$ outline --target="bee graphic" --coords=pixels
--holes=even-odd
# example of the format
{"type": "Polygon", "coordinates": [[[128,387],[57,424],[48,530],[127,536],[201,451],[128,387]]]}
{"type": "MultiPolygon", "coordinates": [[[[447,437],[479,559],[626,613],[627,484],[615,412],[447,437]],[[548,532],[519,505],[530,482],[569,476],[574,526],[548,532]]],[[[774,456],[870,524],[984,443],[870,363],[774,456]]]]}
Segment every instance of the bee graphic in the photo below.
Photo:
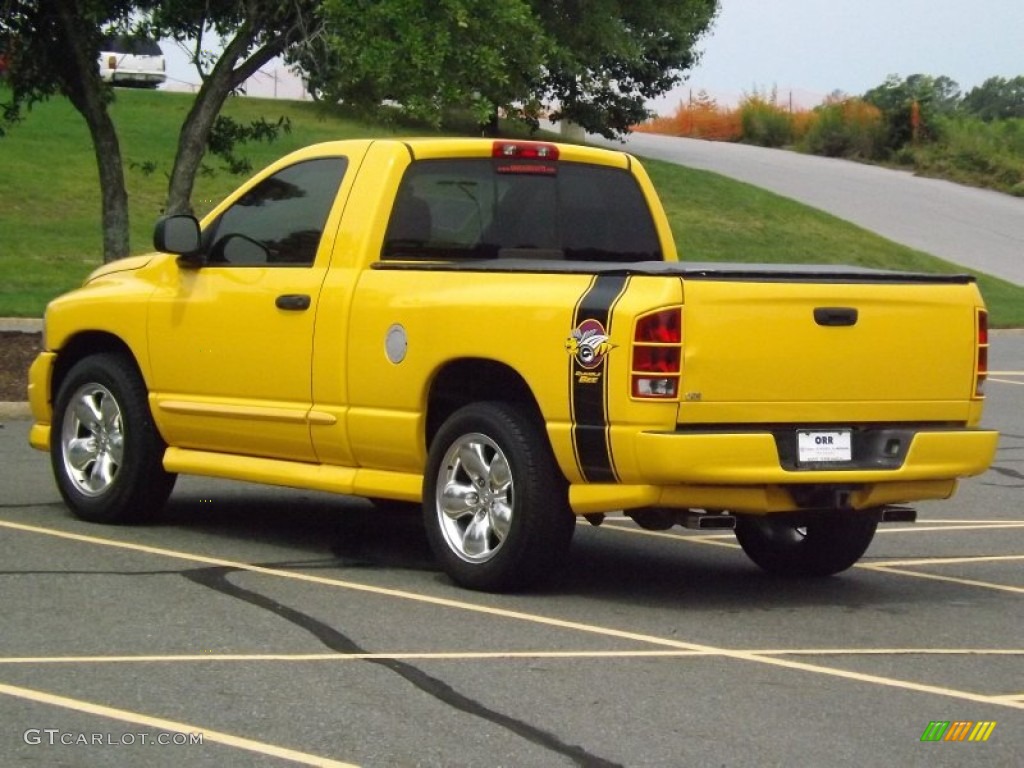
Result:
{"type": "Polygon", "coordinates": [[[599,366],[605,357],[615,346],[611,342],[603,326],[599,321],[591,319],[584,321],[575,329],[571,333],[564,344],[568,353],[574,357],[581,367],[588,369],[593,369],[599,366]]]}

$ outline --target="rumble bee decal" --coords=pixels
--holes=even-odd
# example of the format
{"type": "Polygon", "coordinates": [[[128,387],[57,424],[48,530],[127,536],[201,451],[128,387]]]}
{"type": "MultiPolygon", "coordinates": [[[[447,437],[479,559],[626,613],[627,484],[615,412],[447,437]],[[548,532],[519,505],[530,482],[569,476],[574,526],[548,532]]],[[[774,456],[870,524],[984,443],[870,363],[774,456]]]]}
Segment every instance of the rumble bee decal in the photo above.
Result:
{"type": "Polygon", "coordinates": [[[610,343],[609,338],[602,323],[595,319],[587,319],[572,331],[565,343],[566,350],[573,355],[580,366],[589,370],[599,367],[603,359],[615,345],[610,343]]]}
{"type": "Polygon", "coordinates": [[[608,411],[609,401],[607,366],[609,353],[614,347],[610,341],[614,308],[627,289],[630,280],[626,275],[602,274],[594,276],[574,307],[570,334],[566,342],[568,376],[573,449],[580,474],[586,482],[616,482],[617,476],[610,438],[608,411]]]}

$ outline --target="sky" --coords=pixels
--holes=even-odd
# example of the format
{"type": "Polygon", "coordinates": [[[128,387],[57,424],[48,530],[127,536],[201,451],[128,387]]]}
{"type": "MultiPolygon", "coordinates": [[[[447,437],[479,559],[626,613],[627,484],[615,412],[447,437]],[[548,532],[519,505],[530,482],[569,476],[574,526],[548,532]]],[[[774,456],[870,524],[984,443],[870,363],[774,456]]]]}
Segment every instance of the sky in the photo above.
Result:
{"type": "Polygon", "coordinates": [[[993,76],[1013,77],[1024,74],[1024,0],[762,0],[720,0],[720,12],[711,30],[698,45],[703,57],[683,85],[650,105],[656,110],[669,111],[703,88],[723,106],[737,102],[746,94],[771,92],[774,87],[781,101],[792,95],[800,106],[813,107],[835,90],[857,96],[882,83],[889,74],[949,76],[966,92],[993,76]]]}
{"type": "MultiPolygon", "coordinates": [[[[653,110],[667,113],[703,88],[723,106],[732,106],[752,91],[770,95],[773,88],[783,104],[792,97],[795,106],[814,107],[835,90],[857,96],[882,83],[890,73],[905,77],[912,74],[945,75],[957,82],[965,93],[991,76],[1013,77],[1024,74],[1024,0],[720,0],[720,12],[711,30],[698,45],[703,57],[680,87],[649,104],[653,110]]],[[[277,60],[250,82],[250,95],[302,98],[302,84],[277,60]]],[[[171,80],[166,87],[186,90],[199,79],[172,42],[163,41],[171,80]]]]}

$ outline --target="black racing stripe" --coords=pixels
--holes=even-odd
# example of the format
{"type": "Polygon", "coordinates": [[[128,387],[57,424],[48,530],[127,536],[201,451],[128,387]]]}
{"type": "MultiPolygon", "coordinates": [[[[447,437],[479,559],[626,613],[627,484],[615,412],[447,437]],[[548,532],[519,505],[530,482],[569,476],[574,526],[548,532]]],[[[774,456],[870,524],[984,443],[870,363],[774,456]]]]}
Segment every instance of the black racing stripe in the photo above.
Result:
{"type": "MultiPolygon", "coordinates": [[[[578,467],[587,482],[615,482],[617,477],[607,435],[608,421],[607,405],[608,399],[607,360],[603,358],[598,366],[590,368],[584,366],[573,356],[570,366],[571,409],[573,445],[578,467]]],[[[588,320],[597,321],[610,336],[612,311],[616,302],[624,292],[630,278],[622,275],[597,275],[575,308],[572,328],[577,329],[588,320]]]]}

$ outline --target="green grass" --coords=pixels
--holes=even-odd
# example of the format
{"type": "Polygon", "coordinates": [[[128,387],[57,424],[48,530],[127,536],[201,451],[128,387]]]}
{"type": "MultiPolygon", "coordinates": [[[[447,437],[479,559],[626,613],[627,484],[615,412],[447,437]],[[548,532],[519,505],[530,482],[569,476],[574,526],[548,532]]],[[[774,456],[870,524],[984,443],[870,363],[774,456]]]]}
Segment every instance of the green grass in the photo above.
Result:
{"type": "MultiPolygon", "coordinates": [[[[0,316],[40,316],[49,299],[79,284],[84,276],[101,262],[100,209],[95,158],[84,122],[64,99],[38,104],[0,143],[0,316]]],[[[884,239],[841,220],[763,190],[713,174],[654,161],[644,161],[664,202],[682,258],[691,260],[793,263],[835,263],[931,272],[957,272],[963,269],[884,239]]],[[[192,100],[192,95],[149,91],[119,91],[112,111],[121,141],[130,201],[132,250],[140,253],[149,250],[153,223],[160,214],[180,125],[192,100]]],[[[229,100],[224,113],[240,121],[287,116],[293,130],[273,144],[252,144],[241,151],[257,169],[295,148],[325,140],[396,134],[395,130],[322,114],[316,105],[308,103],[241,98],[229,100]]],[[[991,311],[993,326],[1024,326],[1024,287],[981,275],[978,280],[991,311]]],[[[243,180],[220,169],[216,158],[208,158],[209,172],[198,177],[193,199],[198,213],[203,213],[243,180]]]]}
{"type": "MultiPolygon", "coordinates": [[[[761,189],[709,172],[686,168],[660,161],[644,160],[644,165],[658,190],[670,222],[682,260],[855,265],[872,268],[951,274],[972,271],[917,250],[900,245],[831,215],[761,189]]],[[[1024,327],[1024,287],[984,274],[974,273],[990,311],[992,327],[1024,327]]]]}

